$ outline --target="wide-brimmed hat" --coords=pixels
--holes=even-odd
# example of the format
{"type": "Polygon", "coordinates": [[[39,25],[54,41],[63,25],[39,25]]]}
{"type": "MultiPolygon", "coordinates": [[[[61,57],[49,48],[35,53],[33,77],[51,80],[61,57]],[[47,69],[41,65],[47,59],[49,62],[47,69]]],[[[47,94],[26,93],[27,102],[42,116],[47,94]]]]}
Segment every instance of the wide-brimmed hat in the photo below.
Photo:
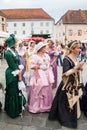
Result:
{"type": "Polygon", "coordinates": [[[13,34],[11,34],[5,41],[9,47],[13,47],[16,41],[15,39],[15,35],[13,34]]]}
{"type": "Polygon", "coordinates": [[[42,48],[46,46],[48,44],[41,42],[39,42],[35,47],[36,52],[37,52],[42,48]]]}

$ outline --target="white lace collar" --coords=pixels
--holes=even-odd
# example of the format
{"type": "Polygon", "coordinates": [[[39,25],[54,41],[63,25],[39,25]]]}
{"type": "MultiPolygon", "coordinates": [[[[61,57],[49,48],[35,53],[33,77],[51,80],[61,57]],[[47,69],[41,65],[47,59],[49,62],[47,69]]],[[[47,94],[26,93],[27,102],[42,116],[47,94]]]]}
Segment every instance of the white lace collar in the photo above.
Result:
{"type": "Polygon", "coordinates": [[[8,47],[7,50],[10,50],[13,55],[16,56],[16,54],[13,50],[8,47]]]}

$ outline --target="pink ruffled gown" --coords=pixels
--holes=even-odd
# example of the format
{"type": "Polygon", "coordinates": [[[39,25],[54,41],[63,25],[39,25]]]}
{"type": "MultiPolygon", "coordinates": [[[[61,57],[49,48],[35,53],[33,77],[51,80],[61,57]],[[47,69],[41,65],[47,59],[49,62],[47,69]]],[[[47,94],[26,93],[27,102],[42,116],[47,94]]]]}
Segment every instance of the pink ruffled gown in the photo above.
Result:
{"type": "Polygon", "coordinates": [[[37,64],[39,65],[41,69],[37,70],[38,71],[33,70],[30,81],[30,84],[28,98],[28,108],[29,112],[35,113],[42,112],[49,112],[52,104],[53,99],[52,86],[53,82],[54,84],[54,76],[52,70],[52,68],[50,66],[50,58],[48,54],[45,54],[44,57],[40,57],[40,56],[35,54],[35,55],[32,56],[30,62],[31,68],[37,65],[37,64]]]}

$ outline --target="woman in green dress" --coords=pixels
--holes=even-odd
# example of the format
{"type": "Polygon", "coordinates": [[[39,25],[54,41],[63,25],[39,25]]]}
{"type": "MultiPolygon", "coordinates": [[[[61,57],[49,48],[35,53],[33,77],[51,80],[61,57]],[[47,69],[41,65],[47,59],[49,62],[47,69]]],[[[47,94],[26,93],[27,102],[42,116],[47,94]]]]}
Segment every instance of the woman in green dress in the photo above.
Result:
{"type": "Polygon", "coordinates": [[[9,38],[7,38],[5,42],[6,42],[8,47],[7,48],[6,52],[5,53],[5,58],[7,62],[8,66],[8,67],[5,72],[6,83],[6,87],[5,102],[5,108],[4,108],[7,114],[8,115],[12,118],[14,118],[18,116],[20,116],[18,115],[22,112],[21,99],[20,92],[18,88],[18,83],[21,79],[21,75],[23,66],[20,65],[20,62],[18,54],[15,48],[16,48],[16,39],[14,35],[12,33],[9,38]]]}

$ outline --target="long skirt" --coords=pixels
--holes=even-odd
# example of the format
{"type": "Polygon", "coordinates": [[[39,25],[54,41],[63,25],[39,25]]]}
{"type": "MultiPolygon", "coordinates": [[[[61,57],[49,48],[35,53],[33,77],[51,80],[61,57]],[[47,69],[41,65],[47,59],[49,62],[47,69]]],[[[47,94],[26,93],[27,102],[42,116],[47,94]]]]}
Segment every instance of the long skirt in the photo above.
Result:
{"type": "Polygon", "coordinates": [[[5,101],[5,108],[4,108],[6,112],[10,117],[15,118],[16,117],[21,113],[22,109],[21,108],[21,104],[19,95],[18,84],[17,82],[13,82],[7,86],[6,87],[5,101]]]}
{"type": "MultiPolygon", "coordinates": [[[[28,108],[29,112],[35,113],[42,112],[49,112],[52,104],[53,98],[52,87],[51,86],[47,86],[43,87],[39,90],[33,89],[35,88],[32,86],[31,85],[29,89],[28,102],[28,108]]],[[[36,88],[38,89],[38,87],[36,88]]]]}
{"type": "Polygon", "coordinates": [[[51,110],[50,110],[48,118],[50,120],[55,120],[59,121],[59,123],[63,126],[71,128],[77,128],[77,105],[75,104],[73,108],[73,110],[70,110],[67,98],[66,92],[61,90],[63,85],[63,82],[61,82],[58,88],[52,104],[51,110]]]}

